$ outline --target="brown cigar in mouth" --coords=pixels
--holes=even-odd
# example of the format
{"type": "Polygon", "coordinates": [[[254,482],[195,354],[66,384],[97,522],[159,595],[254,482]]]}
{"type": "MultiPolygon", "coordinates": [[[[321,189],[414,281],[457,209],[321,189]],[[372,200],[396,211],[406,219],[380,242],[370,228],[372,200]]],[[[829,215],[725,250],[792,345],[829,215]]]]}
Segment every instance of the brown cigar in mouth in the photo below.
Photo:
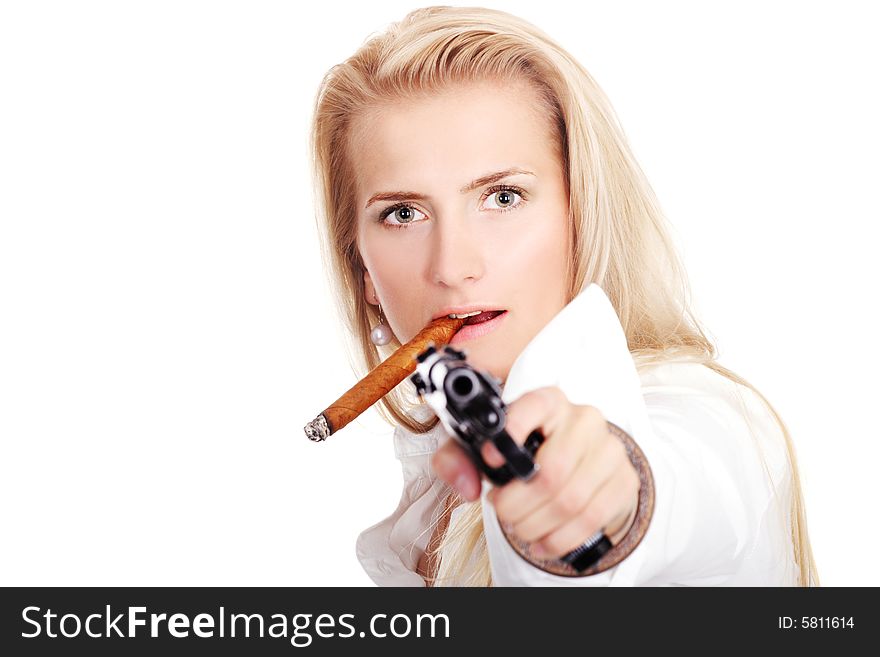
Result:
{"type": "Polygon", "coordinates": [[[438,347],[448,344],[457,331],[463,326],[466,320],[461,318],[442,317],[431,322],[412,339],[398,349],[313,420],[304,426],[304,430],[308,438],[314,441],[322,441],[348,424],[394,388],[416,369],[416,358],[432,342],[438,347]]]}

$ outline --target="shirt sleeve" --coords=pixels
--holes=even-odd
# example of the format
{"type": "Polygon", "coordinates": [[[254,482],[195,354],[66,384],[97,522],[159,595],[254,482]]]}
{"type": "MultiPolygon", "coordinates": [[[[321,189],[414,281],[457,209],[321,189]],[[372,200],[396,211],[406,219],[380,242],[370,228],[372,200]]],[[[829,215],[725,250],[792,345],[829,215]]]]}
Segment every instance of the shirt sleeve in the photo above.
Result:
{"type": "Polygon", "coordinates": [[[783,437],[751,392],[704,366],[693,363],[668,364],[644,391],[617,317],[601,289],[594,285],[577,304],[573,302],[531,342],[512,368],[505,390],[505,401],[509,403],[528,390],[547,385],[559,386],[572,403],[594,405],[612,422],[628,433],[644,452],[654,480],[654,511],[649,527],[638,546],[615,567],[581,578],[548,573],[519,555],[507,541],[486,495],[492,486],[484,486],[481,504],[494,584],[501,586],[775,585],[787,583],[792,576],[784,526],[789,472],[783,437]]]}
{"type": "Polygon", "coordinates": [[[484,521],[494,581],[501,586],[541,585],[546,586],[791,585],[794,575],[786,528],[790,475],[781,435],[753,401],[745,414],[735,404],[735,399],[708,392],[705,388],[672,388],[646,395],[644,409],[651,425],[640,430],[637,439],[651,467],[655,489],[654,511],[648,530],[634,551],[612,568],[587,577],[567,577],[548,573],[527,561],[512,548],[501,531],[491,505],[483,495],[484,521]]]}

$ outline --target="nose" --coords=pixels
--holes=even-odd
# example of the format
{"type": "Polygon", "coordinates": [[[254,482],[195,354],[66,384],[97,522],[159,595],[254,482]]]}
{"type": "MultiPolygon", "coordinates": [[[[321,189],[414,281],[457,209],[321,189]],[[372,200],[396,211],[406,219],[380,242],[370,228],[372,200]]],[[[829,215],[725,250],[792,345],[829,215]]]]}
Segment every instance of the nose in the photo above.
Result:
{"type": "Polygon", "coordinates": [[[467,282],[475,282],[481,279],[485,272],[485,261],[483,249],[473,230],[468,228],[468,219],[464,217],[447,219],[441,218],[436,222],[432,237],[430,264],[430,276],[435,284],[453,288],[467,282]]]}

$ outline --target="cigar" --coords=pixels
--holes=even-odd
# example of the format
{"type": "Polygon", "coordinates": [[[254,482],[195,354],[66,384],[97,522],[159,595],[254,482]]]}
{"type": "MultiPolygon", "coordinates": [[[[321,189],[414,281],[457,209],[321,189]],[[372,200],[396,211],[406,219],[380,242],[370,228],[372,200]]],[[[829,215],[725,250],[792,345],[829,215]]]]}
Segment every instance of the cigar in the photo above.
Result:
{"type": "Polygon", "coordinates": [[[314,419],[303,427],[306,435],[312,441],[322,441],[351,422],[394,388],[416,369],[416,357],[428,347],[432,341],[438,347],[448,343],[465,322],[464,318],[454,319],[443,317],[432,321],[411,340],[399,348],[314,419]]]}

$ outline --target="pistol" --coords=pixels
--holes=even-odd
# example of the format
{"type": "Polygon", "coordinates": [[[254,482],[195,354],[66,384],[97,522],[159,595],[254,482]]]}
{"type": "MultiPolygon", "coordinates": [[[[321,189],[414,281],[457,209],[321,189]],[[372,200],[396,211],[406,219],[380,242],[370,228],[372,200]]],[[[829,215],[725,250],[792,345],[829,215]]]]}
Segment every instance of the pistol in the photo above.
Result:
{"type": "MultiPolygon", "coordinates": [[[[539,465],[534,460],[535,455],[545,438],[539,428],[532,431],[521,448],[506,431],[507,407],[501,397],[500,381],[487,373],[480,372],[467,363],[466,353],[445,345],[439,351],[433,342],[417,356],[416,372],[409,377],[419,395],[432,408],[447,431],[465,450],[480,471],[495,485],[502,486],[516,477],[527,482],[539,471],[539,465]],[[489,466],[482,457],[481,450],[486,441],[493,443],[505,460],[505,464],[496,468],[489,466]]],[[[610,541],[603,531],[599,531],[579,547],[560,558],[580,572],[587,569],[612,547],[610,541]]]]}

